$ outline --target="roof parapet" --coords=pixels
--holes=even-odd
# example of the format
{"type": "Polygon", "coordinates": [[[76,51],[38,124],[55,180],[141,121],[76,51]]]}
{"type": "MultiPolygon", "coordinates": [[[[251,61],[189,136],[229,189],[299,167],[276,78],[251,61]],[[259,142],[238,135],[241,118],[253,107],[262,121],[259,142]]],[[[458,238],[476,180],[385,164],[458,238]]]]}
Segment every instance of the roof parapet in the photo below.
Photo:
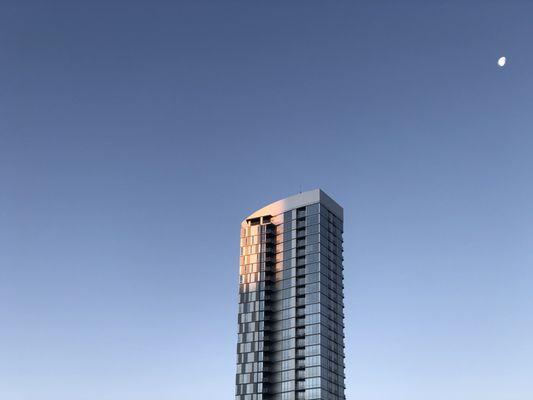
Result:
{"type": "Polygon", "coordinates": [[[274,202],[256,211],[246,218],[243,222],[244,224],[248,219],[256,218],[267,215],[277,215],[289,210],[316,203],[320,203],[324,205],[338,217],[342,220],[343,218],[343,208],[329,196],[325,192],[320,189],[316,189],[301,193],[274,202]]]}

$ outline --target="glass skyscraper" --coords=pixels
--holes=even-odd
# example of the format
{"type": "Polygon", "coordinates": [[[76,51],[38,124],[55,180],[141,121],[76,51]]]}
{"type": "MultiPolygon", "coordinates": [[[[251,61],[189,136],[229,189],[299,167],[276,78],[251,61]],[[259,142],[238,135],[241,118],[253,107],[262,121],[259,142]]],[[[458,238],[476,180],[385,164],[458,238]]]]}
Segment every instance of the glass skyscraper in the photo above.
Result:
{"type": "Polygon", "coordinates": [[[296,400],[307,399],[338,400],[345,399],[344,387],[343,262],[343,208],[322,191],[318,189],[298,194],[273,203],[255,212],[242,222],[240,242],[241,249],[240,269],[236,391],[236,400],[296,400]]]}

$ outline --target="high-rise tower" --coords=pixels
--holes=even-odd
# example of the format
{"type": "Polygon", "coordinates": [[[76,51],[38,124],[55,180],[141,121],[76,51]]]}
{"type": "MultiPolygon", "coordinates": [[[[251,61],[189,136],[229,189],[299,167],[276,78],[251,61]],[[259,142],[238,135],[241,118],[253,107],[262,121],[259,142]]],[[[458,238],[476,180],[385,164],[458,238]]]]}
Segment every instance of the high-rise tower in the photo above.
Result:
{"type": "Polygon", "coordinates": [[[342,257],[343,208],[320,189],[298,194],[273,203],[255,212],[243,221],[241,227],[241,244],[239,299],[236,393],[236,400],[299,400],[303,399],[344,400],[343,272],[342,257]]]}

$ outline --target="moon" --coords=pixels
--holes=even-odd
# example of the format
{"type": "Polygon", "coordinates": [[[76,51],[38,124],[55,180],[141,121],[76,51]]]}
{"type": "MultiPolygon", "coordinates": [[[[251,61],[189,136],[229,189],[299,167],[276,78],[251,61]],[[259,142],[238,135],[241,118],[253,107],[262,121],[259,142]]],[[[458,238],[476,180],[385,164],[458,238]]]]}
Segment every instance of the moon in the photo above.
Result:
{"type": "Polygon", "coordinates": [[[506,57],[500,57],[498,60],[498,64],[500,67],[504,67],[506,63],[506,57]]]}

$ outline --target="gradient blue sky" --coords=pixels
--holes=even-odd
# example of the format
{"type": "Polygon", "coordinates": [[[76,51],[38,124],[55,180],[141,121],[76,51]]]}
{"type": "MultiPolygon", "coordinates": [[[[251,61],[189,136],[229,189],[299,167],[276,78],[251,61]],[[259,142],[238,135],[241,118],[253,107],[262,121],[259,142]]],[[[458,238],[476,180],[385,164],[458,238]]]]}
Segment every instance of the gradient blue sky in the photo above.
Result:
{"type": "Polygon", "coordinates": [[[242,218],[261,206],[305,189],[322,188],[345,207],[346,370],[348,400],[530,400],[533,394],[533,5],[526,1],[193,1],[3,1],[0,6],[0,398],[8,400],[230,400],[234,395],[239,225],[242,218]],[[501,54],[509,58],[504,70],[495,64],[501,54]]]}

